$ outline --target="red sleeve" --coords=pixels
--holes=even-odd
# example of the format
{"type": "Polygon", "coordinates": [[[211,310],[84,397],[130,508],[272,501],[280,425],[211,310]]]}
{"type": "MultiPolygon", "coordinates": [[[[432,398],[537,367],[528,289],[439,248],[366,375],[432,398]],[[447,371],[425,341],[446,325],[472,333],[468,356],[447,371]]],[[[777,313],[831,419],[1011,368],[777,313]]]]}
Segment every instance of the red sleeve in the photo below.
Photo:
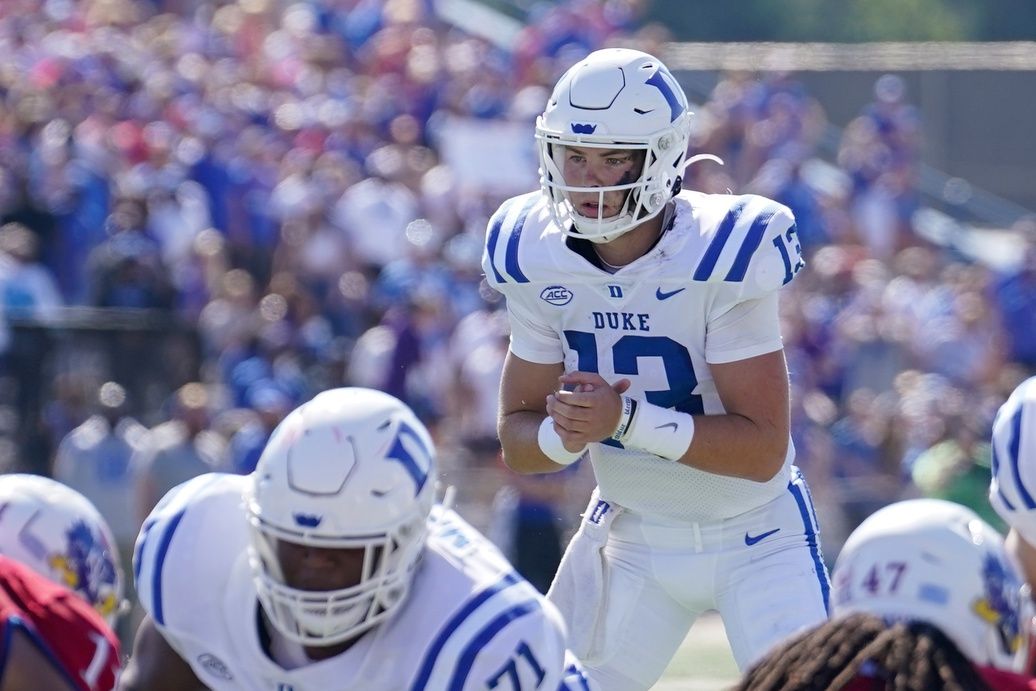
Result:
{"type": "Polygon", "coordinates": [[[990,688],[999,691],[1036,691],[1036,679],[1031,677],[1006,671],[999,670],[991,667],[978,667],[977,669],[990,688]]]}
{"type": "Polygon", "coordinates": [[[11,626],[20,626],[53,661],[56,667],[65,673],[78,691],[113,691],[121,660],[118,640],[100,615],[87,603],[73,592],[50,581],[18,563],[0,556],[0,625],[5,631],[11,626]]]}

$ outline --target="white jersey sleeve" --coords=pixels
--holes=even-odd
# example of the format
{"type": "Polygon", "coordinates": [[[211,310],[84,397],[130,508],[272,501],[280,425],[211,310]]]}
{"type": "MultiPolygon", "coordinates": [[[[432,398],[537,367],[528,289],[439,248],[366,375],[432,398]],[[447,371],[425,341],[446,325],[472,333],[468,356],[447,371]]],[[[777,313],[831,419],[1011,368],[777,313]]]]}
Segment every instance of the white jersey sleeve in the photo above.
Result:
{"type": "Polygon", "coordinates": [[[171,646],[189,662],[193,659],[184,652],[197,644],[204,645],[205,631],[200,631],[198,622],[207,621],[212,612],[220,610],[226,593],[231,566],[241,555],[247,544],[246,525],[240,507],[244,476],[212,473],[194,478],[170,490],[143,523],[135,545],[133,560],[135,582],[139,601],[171,646]],[[221,549],[205,549],[213,543],[218,543],[221,549]],[[227,520],[231,515],[242,520],[227,520]]]}
{"type": "Polygon", "coordinates": [[[756,195],[729,197],[714,194],[710,197],[717,202],[701,206],[701,227],[711,229],[711,238],[696,264],[692,276],[694,281],[715,283],[720,282],[729,288],[736,302],[758,298],[777,290],[791,281],[804,266],[793,214],[787,207],[768,198],[756,195]]]}
{"type": "Polygon", "coordinates": [[[1028,542],[1036,546],[1036,376],[1023,382],[1000,408],[994,422],[992,434],[992,476],[989,494],[990,503],[1000,516],[1028,542]]]}
{"type": "Polygon", "coordinates": [[[701,205],[702,227],[710,230],[707,244],[694,268],[693,280],[713,285],[716,297],[709,312],[705,346],[706,358],[709,363],[729,363],[777,350],[782,347],[778,307],[778,290],[793,279],[804,265],[792,215],[788,208],[767,198],[755,195],[729,196],[715,195],[708,198],[711,203],[701,205]]]}
{"type": "MultiPolygon", "coordinates": [[[[546,229],[549,219],[540,192],[535,192],[505,201],[489,221],[482,261],[484,272],[491,286],[505,295],[511,328],[511,351],[520,358],[533,362],[548,364],[561,362],[563,358],[563,346],[559,335],[542,317],[542,313],[527,286],[533,281],[522,267],[541,264],[541,244],[527,241],[529,237],[538,237],[546,229]]],[[[536,291],[540,298],[562,302],[567,294],[566,289],[559,285],[548,286],[536,291]],[[550,298],[552,292],[557,294],[558,298],[550,298]]]]}

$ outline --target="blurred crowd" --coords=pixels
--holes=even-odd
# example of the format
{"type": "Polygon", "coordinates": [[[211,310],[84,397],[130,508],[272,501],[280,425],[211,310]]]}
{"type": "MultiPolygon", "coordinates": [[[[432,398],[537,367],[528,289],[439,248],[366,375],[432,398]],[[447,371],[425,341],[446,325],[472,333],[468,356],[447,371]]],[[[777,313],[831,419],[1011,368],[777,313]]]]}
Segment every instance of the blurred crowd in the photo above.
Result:
{"type": "MultiPolygon", "coordinates": [[[[437,433],[447,482],[456,485],[474,523],[522,548],[507,524],[551,525],[562,534],[585,499],[588,469],[575,468],[561,484],[509,478],[496,458],[496,392],[508,335],[499,300],[482,281],[479,259],[487,217],[514,189],[461,176],[445,154],[448,123],[463,122],[471,131],[507,122],[519,127],[533,156],[532,124],[559,73],[589,50],[621,44],[664,55],[665,29],[643,23],[639,0],[576,0],[538,5],[509,49],[461,31],[437,18],[432,0],[151,0],[5,0],[0,7],[0,302],[5,324],[53,316],[66,306],[160,311],[198,330],[198,367],[170,385],[161,406],[142,399],[104,361],[66,371],[26,368],[18,358],[20,329],[1,330],[0,430],[15,430],[26,415],[26,371],[40,402],[41,445],[3,447],[3,467],[53,474],[94,499],[122,541],[131,542],[142,518],[168,488],[203,471],[250,472],[272,428],[291,408],[325,388],[349,383],[380,388],[407,401],[437,433]]],[[[1015,231],[1026,248],[1007,270],[989,268],[926,240],[914,230],[923,122],[898,76],[878,79],[872,102],[844,130],[832,178],[806,175],[826,122],[824,111],[792,73],[726,74],[697,110],[692,149],[724,158],[691,167],[685,188],[767,194],[793,208],[808,268],[782,294],[784,334],[793,383],[793,432],[800,462],[812,484],[830,559],[849,530],[874,509],[906,496],[937,496],[966,503],[996,525],[986,501],[991,416],[1013,386],[1036,369],[1036,221],[1021,221],[1015,231]]]]}

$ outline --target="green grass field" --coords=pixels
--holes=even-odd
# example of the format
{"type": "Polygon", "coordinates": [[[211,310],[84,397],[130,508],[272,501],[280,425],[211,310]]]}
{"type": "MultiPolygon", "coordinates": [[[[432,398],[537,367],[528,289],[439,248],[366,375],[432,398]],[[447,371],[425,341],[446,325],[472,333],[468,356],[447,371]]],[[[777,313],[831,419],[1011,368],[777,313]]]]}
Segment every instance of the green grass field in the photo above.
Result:
{"type": "Polygon", "coordinates": [[[697,621],[658,684],[653,687],[656,691],[717,691],[727,688],[738,679],[738,672],[727,643],[722,623],[718,615],[710,612],[697,621]]]}

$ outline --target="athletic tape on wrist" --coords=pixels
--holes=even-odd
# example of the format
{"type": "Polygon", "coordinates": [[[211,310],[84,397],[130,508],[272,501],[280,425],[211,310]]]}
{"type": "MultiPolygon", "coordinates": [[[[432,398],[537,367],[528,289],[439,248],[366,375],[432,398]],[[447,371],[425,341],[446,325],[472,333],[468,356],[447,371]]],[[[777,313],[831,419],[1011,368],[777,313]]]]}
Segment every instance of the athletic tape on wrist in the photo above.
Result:
{"type": "Polygon", "coordinates": [[[689,448],[694,436],[694,418],[689,414],[651,404],[644,401],[638,401],[624,437],[619,440],[625,447],[643,450],[669,460],[678,461],[689,448]]]}
{"type": "Polygon", "coordinates": [[[548,416],[542,422],[538,431],[538,444],[542,452],[551,460],[560,465],[570,465],[582,457],[586,447],[577,452],[571,452],[566,449],[560,437],[554,429],[553,419],[548,416]]]}

